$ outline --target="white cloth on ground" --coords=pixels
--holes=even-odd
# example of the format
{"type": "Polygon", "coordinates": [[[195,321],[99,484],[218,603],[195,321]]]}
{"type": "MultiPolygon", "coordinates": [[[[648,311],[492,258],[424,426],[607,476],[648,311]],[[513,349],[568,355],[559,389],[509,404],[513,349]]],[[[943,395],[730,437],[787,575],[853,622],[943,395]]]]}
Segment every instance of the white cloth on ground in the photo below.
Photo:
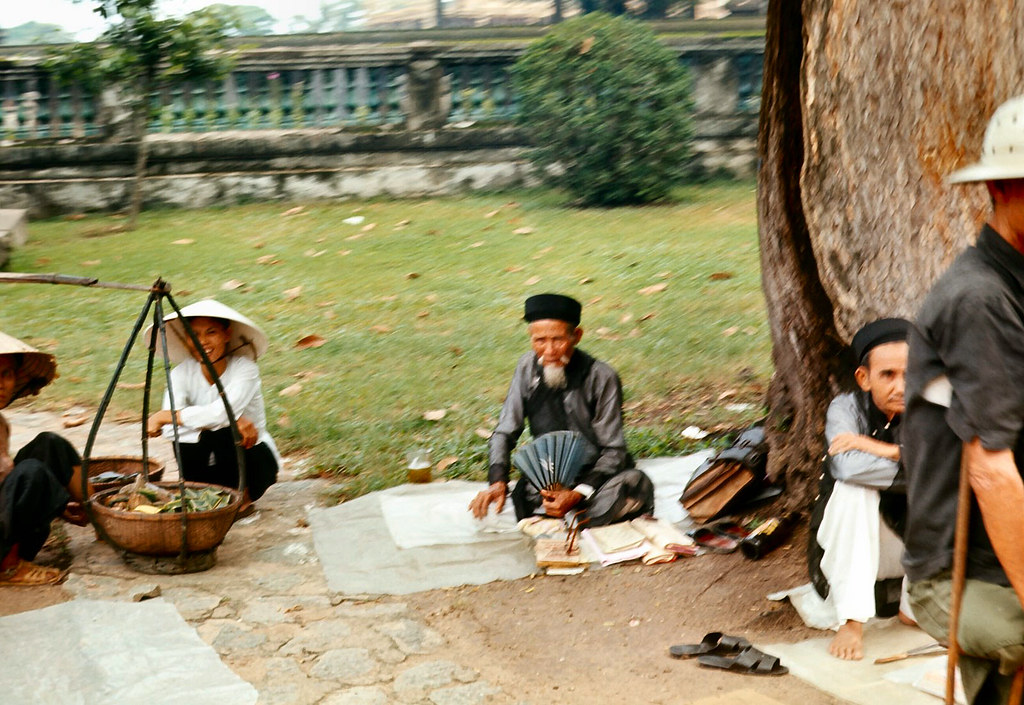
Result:
{"type": "Polygon", "coordinates": [[[825,509],[823,519],[817,535],[817,541],[824,551],[820,566],[830,585],[829,600],[834,605],[839,624],[851,620],[865,622],[875,615],[874,585],[877,579],[901,577],[904,573],[900,561],[903,549],[902,541],[882,520],[879,510],[879,492],[865,487],[837,481],[825,509]]]}

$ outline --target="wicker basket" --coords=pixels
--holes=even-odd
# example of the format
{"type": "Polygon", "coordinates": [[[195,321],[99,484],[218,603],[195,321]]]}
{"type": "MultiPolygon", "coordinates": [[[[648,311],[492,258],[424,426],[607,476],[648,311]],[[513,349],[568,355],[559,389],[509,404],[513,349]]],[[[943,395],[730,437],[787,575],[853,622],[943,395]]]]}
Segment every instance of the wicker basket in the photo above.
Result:
{"type": "MultiPolygon", "coordinates": [[[[103,456],[88,459],[88,471],[90,479],[105,472],[115,472],[126,476],[141,472],[143,467],[142,458],[135,456],[103,456]]],[[[150,482],[158,482],[162,477],[165,465],[152,458],[148,458],[148,477],[150,482]]],[[[93,493],[101,492],[113,488],[119,488],[133,480],[123,481],[92,482],[93,493]]]]}
{"type": "MultiPolygon", "coordinates": [[[[136,554],[152,556],[175,556],[182,553],[182,517],[181,513],[151,514],[109,508],[105,503],[118,489],[113,489],[92,495],[91,505],[97,522],[118,547],[136,554]]],[[[241,493],[236,490],[217,486],[231,493],[231,500],[227,506],[213,510],[187,513],[187,543],[185,553],[207,551],[217,547],[224,539],[233,522],[242,500],[241,493]]],[[[171,491],[178,489],[178,482],[154,483],[171,491]]],[[[200,490],[210,486],[203,483],[185,482],[186,487],[200,490]]]]}

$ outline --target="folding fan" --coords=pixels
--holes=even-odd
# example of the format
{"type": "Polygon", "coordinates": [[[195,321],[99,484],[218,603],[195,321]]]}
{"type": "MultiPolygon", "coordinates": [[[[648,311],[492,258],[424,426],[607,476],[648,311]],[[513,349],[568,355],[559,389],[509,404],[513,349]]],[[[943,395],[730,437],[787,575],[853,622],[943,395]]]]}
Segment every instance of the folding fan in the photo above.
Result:
{"type": "Polygon", "coordinates": [[[540,436],[520,449],[512,458],[512,462],[532,486],[539,490],[547,490],[572,486],[583,464],[588,443],[582,435],[574,431],[554,431],[540,436]]]}

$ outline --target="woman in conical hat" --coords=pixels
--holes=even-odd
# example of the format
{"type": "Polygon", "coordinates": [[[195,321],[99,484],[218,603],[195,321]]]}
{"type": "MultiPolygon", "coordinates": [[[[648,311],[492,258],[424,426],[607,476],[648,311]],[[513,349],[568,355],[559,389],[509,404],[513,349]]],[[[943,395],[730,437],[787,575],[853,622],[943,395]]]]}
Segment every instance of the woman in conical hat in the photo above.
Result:
{"type": "MultiPolygon", "coordinates": [[[[182,308],[181,314],[189,323],[221,381],[243,439],[247,487],[240,514],[251,512],[251,502],[259,498],[276,479],[281,457],[268,431],[257,360],[268,347],[268,337],[255,323],[233,309],[215,300],[203,300],[182,308]]],[[[186,480],[235,487],[240,486],[237,458],[226,409],[213,379],[176,313],[165,317],[168,359],[178,365],[171,372],[170,387],[173,392],[183,476],[186,480]]],[[[151,415],[148,421],[148,434],[174,438],[169,394],[165,393],[162,410],[151,415]]],[[[143,333],[148,344],[154,334],[151,326],[143,333]]],[[[163,343],[157,339],[155,348],[162,355],[163,343]]]]}
{"type": "MultiPolygon", "coordinates": [[[[85,516],[81,509],[81,460],[76,450],[62,437],[53,433],[42,433],[12,457],[10,449],[10,426],[0,413],[0,586],[28,586],[60,583],[64,577],[64,571],[32,563],[48,537],[52,520],[60,517],[77,524],[85,524],[85,516]]],[[[39,351],[0,331],[0,410],[21,397],[35,394],[56,377],[56,364],[53,356],[39,351]]]]}

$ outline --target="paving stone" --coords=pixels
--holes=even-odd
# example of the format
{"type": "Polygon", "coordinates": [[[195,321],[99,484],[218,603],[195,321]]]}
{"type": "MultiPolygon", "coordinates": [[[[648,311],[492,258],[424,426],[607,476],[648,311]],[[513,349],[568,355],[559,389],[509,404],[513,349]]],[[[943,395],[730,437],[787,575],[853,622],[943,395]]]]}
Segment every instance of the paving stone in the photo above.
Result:
{"type": "Polygon", "coordinates": [[[475,682],[477,683],[466,684],[435,690],[429,694],[428,698],[435,705],[478,705],[489,700],[491,695],[495,695],[501,692],[498,688],[491,686],[485,682],[475,682]]]}
{"type": "Polygon", "coordinates": [[[274,593],[286,593],[299,584],[303,579],[302,575],[292,572],[287,572],[283,573],[273,573],[259,576],[255,581],[255,584],[266,591],[274,593]]]}
{"type": "Polygon", "coordinates": [[[62,587],[77,597],[92,599],[111,599],[120,595],[123,589],[122,580],[98,575],[83,575],[72,572],[62,587]]]}
{"type": "Polygon", "coordinates": [[[211,617],[215,619],[232,619],[237,617],[237,611],[232,607],[222,604],[213,610],[211,617]]]}
{"type": "Polygon", "coordinates": [[[306,619],[314,619],[319,615],[311,614],[307,617],[301,613],[314,610],[325,611],[330,609],[330,604],[326,597],[320,596],[273,596],[269,597],[258,597],[249,601],[240,614],[243,621],[261,624],[278,624],[284,622],[306,621],[306,619]]]}
{"type": "Polygon", "coordinates": [[[320,620],[309,624],[297,636],[286,643],[279,652],[281,656],[298,655],[309,653],[321,653],[338,648],[351,633],[351,629],[344,621],[336,619],[332,620],[320,620]]]}
{"type": "Polygon", "coordinates": [[[205,591],[187,587],[164,588],[163,597],[174,604],[183,618],[187,621],[199,621],[210,617],[212,613],[221,603],[222,597],[205,591]]]}
{"type": "Polygon", "coordinates": [[[393,685],[395,691],[405,699],[421,697],[428,691],[451,684],[457,680],[463,682],[477,678],[474,670],[462,668],[450,661],[440,660],[423,663],[405,670],[395,677],[393,685]]]}
{"type": "Polygon", "coordinates": [[[253,649],[259,647],[267,641],[267,637],[263,634],[237,625],[227,625],[221,629],[212,644],[218,652],[228,652],[253,649]]]}
{"type": "Polygon", "coordinates": [[[319,705],[385,705],[387,702],[387,693],[382,689],[375,686],[361,687],[350,688],[340,692],[333,693],[323,700],[319,705]]]}
{"type": "Polygon", "coordinates": [[[323,679],[340,681],[347,684],[360,685],[367,685],[375,683],[377,679],[375,675],[378,669],[378,664],[370,655],[367,649],[359,648],[329,650],[320,656],[309,672],[311,676],[323,679]]]}
{"type": "Polygon", "coordinates": [[[284,544],[271,546],[261,550],[255,554],[255,559],[263,562],[295,566],[320,563],[311,542],[307,540],[290,542],[284,544]]]}
{"type": "Polygon", "coordinates": [[[399,649],[408,654],[422,654],[429,653],[443,645],[444,641],[440,634],[434,630],[427,627],[421,623],[410,619],[401,619],[384,623],[375,627],[376,630],[392,638],[399,649]]]}
{"type": "Polygon", "coordinates": [[[408,613],[408,607],[406,603],[396,602],[367,602],[363,603],[343,602],[335,607],[334,614],[339,617],[367,619],[377,619],[383,617],[396,617],[408,613]]]}

